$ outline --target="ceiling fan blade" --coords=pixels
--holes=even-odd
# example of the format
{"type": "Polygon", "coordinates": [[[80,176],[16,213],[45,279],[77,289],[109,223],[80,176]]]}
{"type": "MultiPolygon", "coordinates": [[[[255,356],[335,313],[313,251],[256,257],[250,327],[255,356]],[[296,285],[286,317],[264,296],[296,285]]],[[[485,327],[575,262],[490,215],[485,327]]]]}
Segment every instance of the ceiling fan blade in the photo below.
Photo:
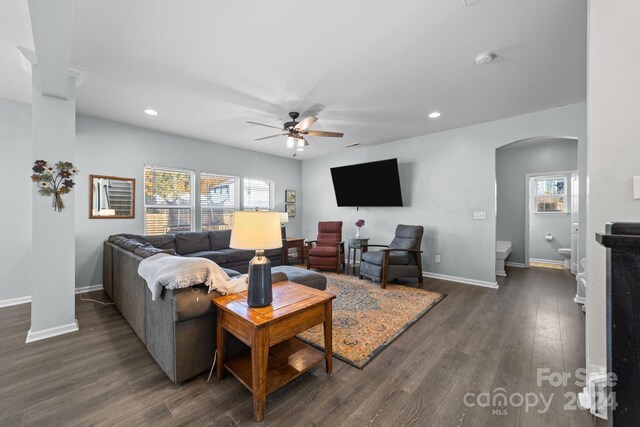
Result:
{"type": "Polygon", "coordinates": [[[277,134],[269,136],[258,138],[254,140],[257,141],[258,141],[272,138],[280,136],[286,135],[288,134],[284,133],[282,134],[277,134]]]}
{"type": "Polygon", "coordinates": [[[251,124],[277,129],[282,130],[282,127],[275,126],[262,123],[255,122],[251,121],[247,121],[246,123],[251,124]]]}
{"type": "Polygon", "coordinates": [[[309,116],[304,119],[297,124],[294,128],[295,129],[299,131],[301,131],[305,130],[312,125],[318,120],[317,118],[313,116],[309,116]]]}
{"type": "Polygon", "coordinates": [[[306,131],[302,132],[303,134],[311,136],[330,137],[343,137],[344,133],[334,132],[320,131],[316,131],[308,130],[310,131],[306,131]]]}

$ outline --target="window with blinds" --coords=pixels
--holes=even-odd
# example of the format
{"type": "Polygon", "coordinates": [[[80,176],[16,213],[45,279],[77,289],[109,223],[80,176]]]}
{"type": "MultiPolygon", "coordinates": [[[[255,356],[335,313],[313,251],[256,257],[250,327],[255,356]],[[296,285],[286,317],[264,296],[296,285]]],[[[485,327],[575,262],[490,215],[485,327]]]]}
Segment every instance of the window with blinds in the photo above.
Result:
{"type": "Polygon", "coordinates": [[[244,210],[252,210],[256,209],[261,210],[273,210],[274,201],[273,200],[273,189],[274,187],[273,180],[265,179],[243,178],[243,196],[242,205],[244,210]]]}
{"type": "Polygon", "coordinates": [[[151,166],[145,166],[144,175],[145,235],[152,235],[194,230],[194,209],[195,205],[194,188],[194,172],[189,170],[174,169],[151,166]]]}
{"type": "Polygon", "coordinates": [[[201,223],[203,231],[207,231],[231,229],[233,222],[233,212],[239,209],[239,199],[238,195],[239,183],[239,178],[235,176],[230,176],[217,174],[201,173],[200,182],[201,223]]]}

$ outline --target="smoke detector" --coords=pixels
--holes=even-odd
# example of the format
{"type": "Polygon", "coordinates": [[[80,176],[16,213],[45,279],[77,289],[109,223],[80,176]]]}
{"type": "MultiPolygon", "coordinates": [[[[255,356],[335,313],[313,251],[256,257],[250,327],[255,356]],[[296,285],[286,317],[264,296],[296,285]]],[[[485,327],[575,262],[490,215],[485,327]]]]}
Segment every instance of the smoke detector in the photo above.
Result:
{"type": "Polygon", "coordinates": [[[488,51],[489,52],[484,52],[476,56],[475,60],[476,64],[480,65],[487,64],[493,61],[497,56],[495,53],[488,51]]]}

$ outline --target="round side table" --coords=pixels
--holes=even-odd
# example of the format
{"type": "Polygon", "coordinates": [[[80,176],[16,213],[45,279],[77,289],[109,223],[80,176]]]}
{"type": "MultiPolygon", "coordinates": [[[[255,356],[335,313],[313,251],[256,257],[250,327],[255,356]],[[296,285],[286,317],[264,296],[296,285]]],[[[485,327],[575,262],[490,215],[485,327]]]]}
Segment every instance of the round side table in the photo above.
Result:
{"type": "Polygon", "coordinates": [[[352,271],[352,275],[355,275],[355,264],[356,260],[357,250],[361,250],[361,254],[368,251],[368,244],[369,238],[354,238],[350,237],[348,240],[348,255],[347,262],[351,265],[352,271]],[[351,261],[351,255],[353,249],[353,264],[351,261]]]}

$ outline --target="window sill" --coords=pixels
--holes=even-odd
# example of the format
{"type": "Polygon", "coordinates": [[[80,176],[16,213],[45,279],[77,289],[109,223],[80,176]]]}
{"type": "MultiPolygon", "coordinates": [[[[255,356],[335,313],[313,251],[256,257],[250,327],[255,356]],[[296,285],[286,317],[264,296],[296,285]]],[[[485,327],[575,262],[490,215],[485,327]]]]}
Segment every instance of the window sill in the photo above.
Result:
{"type": "Polygon", "coordinates": [[[549,215],[569,215],[572,213],[570,212],[532,212],[533,213],[531,214],[544,216],[549,215]]]}

